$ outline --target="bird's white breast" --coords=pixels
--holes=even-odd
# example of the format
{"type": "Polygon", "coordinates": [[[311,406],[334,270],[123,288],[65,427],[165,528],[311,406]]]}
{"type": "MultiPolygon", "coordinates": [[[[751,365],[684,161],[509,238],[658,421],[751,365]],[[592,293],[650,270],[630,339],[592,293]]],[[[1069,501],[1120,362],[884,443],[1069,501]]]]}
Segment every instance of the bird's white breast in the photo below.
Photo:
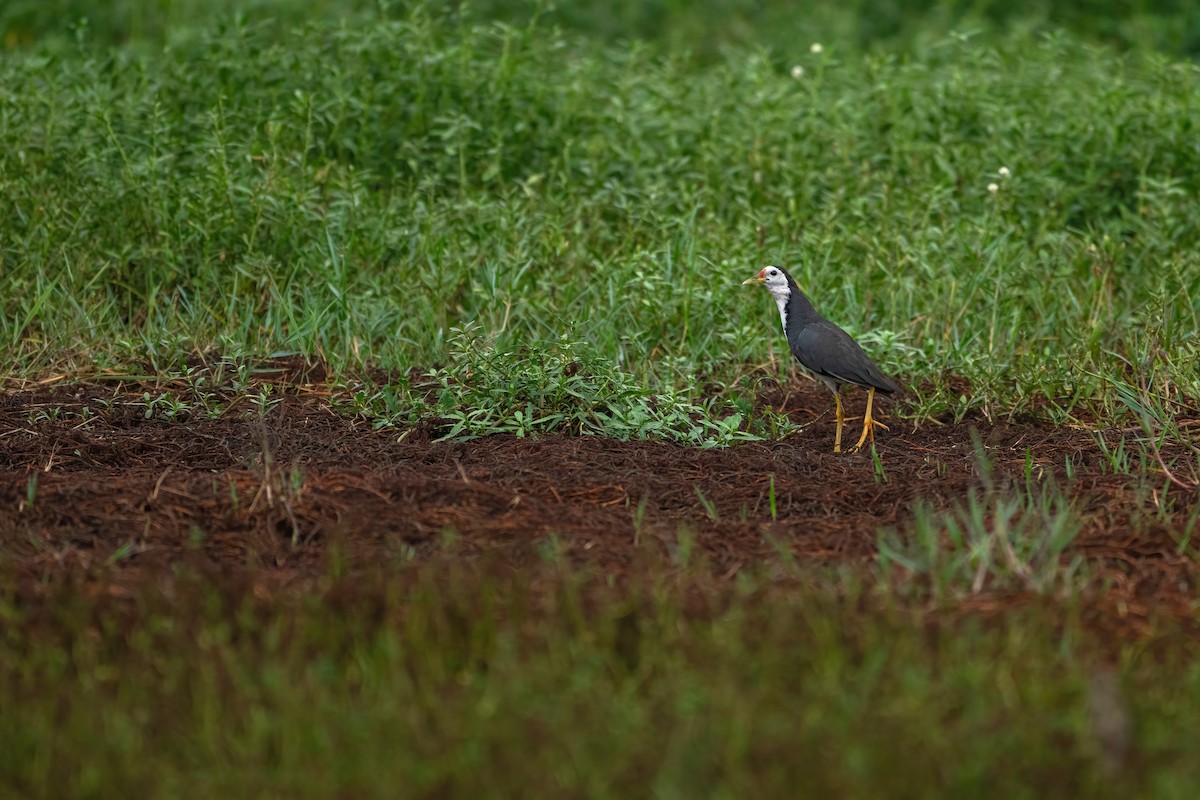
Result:
{"type": "Polygon", "coordinates": [[[782,292],[772,291],[772,295],[777,305],[780,315],[782,327],[786,337],[787,331],[787,313],[786,306],[790,297],[790,293],[785,286],[782,292]]]}

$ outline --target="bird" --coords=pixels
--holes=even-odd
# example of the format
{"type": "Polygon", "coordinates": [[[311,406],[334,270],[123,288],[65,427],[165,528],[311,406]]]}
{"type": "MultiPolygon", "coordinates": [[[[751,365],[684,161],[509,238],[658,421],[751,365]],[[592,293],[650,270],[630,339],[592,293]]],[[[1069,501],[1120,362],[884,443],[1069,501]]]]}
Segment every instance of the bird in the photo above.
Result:
{"type": "Polygon", "coordinates": [[[871,416],[875,391],[891,394],[901,389],[866,354],[858,343],[844,330],[821,315],[790,274],[781,267],[768,265],[753,277],[743,281],[742,285],[764,285],[776,301],[785,335],[792,353],[799,363],[824,383],[834,393],[837,425],[833,452],[840,453],[844,416],[840,390],[842,385],[852,384],[868,388],[868,395],[862,433],[852,452],[860,450],[868,438],[874,443],[874,426],[888,427],[871,416]]]}

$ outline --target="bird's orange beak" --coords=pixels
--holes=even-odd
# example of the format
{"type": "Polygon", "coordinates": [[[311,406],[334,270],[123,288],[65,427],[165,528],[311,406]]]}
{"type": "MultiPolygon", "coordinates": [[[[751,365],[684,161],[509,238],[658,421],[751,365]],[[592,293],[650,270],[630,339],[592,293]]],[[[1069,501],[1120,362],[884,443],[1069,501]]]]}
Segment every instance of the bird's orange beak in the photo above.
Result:
{"type": "Polygon", "coordinates": [[[766,279],[765,275],[766,271],[765,268],[753,277],[742,282],[742,285],[761,284],[765,283],[766,279]]]}

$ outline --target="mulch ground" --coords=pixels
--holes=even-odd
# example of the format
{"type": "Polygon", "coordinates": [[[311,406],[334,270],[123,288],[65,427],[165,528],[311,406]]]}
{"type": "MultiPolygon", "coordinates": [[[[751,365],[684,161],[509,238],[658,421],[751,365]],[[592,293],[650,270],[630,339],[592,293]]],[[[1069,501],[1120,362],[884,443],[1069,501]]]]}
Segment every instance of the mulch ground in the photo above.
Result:
{"type": "MultiPolygon", "coordinates": [[[[652,442],[550,436],[533,439],[499,436],[462,443],[435,442],[430,429],[374,430],[368,422],[334,414],[320,391],[293,385],[261,420],[241,411],[216,419],[144,419],[140,387],[124,387],[117,403],[101,409],[96,398],[113,399],[113,385],[84,384],[10,391],[0,396],[0,550],[6,570],[30,584],[109,563],[132,580],[191,557],[229,571],[251,571],[267,586],[301,584],[322,574],[332,551],[349,566],[485,556],[516,569],[545,558],[546,549],[620,579],[648,561],[677,565],[688,550],[722,579],[778,561],[786,552],[800,564],[870,563],[876,556],[878,530],[890,526],[905,536],[918,503],[941,509],[961,501],[983,484],[971,435],[974,427],[993,465],[991,482],[1025,482],[1031,457],[1033,479],[1058,481],[1085,516],[1086,526],[1066,557],[1081,555],[1106,580],[1105,607],[1132,624],[1163,614],[1185,619],[1195,613],[1196,560],[1180,552],[1179,535],[1198,501],[1197,494],[1163,484],[1147,490],[1130,476],[1109,474],[1093,432],[1010,422],[910,425],[893,418],[876,441],[883,475],[869,454],[832,454],[833,424],[830,413],[783,442],[755,443],[708,451],[652,442]],[[77,416],[85,405],[97,413],[86,422],[77,416]]],[[[799,379],[774,398],[796,422],[809,422],[829,409],[826,389],[799,379]]],[[[857,411],[864,397],[853,392],[848,414],[857,411]]]]}

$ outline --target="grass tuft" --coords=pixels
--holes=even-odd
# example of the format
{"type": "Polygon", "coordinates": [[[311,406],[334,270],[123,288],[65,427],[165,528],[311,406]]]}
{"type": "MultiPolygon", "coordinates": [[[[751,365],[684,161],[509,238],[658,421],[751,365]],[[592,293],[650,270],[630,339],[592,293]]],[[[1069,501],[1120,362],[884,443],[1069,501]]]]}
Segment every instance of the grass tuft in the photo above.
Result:
{"type": "Polygon", "coordinates": [[[762,437],[743,428],[743,417],[737,410],[723,416],[717,410],[725,401],[714,400],[701,407],[687,402],[672,391],[656,395],[637,384],[633,377],[598,355],[584,343],[563,339],[546,344],[530,344],[503,351],[481,338],[474,329],[466,328],[452,332],[448,365],[429,373],[437,398],[436,412],[446,426],[441,438],[464,440],[495,433],[510,433],[522,437],[537,433],[562,433],[574,435],[603,435],[619,439],[657,438],[705,447],[725,446],[736,441],[755,440],[762,437]]]}

